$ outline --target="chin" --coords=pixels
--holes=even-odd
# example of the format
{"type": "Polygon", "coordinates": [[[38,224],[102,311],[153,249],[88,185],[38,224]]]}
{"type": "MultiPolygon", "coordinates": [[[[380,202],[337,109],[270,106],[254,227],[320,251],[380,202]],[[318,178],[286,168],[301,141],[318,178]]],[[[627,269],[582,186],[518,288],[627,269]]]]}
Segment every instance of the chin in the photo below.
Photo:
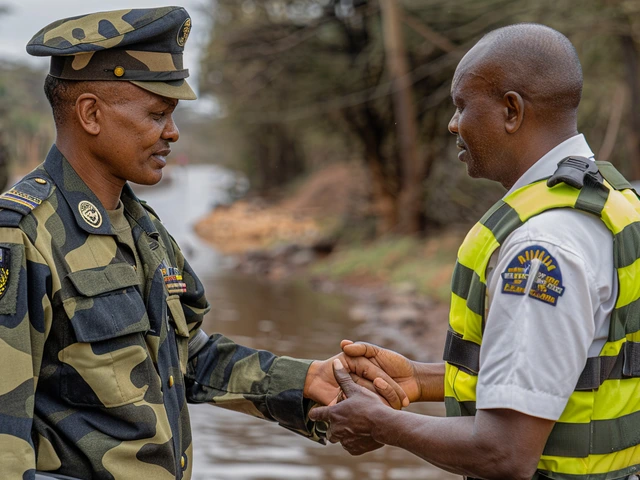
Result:
{"type": "Polygon", "coordinates": [[[163,171],[160,169],[146,175],[142,175],[138,177],[130,179],[131,182],[136,184],[150,186],[155,185],[160,182],[163,176],[163,171]]]}

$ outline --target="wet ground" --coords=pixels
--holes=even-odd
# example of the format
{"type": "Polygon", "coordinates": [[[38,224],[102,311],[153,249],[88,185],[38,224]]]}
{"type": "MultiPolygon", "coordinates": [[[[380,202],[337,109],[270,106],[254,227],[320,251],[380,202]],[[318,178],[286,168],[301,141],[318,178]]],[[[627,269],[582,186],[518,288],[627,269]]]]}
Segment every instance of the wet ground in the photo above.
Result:
{"type": "MultiPolygon", "coordinates": [[[[192,166],[173,169],[162,187],[138,189],[138,194],[153,207],[183,249],[187,258],[205,284],[208,299],[213,307],[205,320],[205,331],[220,332],[245,345],[299,358],[324,359],[337,353],[340,339],[351,338],[357,326],[347,315],[349,299],[317,292],[302,284],[267,282],[259,278],[238,274],[222,268],[227,260],[192,233],[192,225],[213,207],[228,200],[227,190],[237,182],[231,173],[213,166],[192,166]]],[[[338,445],[321,446],[298,436],[274,424],[245,415],[206,405],[190,407],[194,440],[193,480],[357,480],[444,480],[460,478],[446,473],[399,449],[388,447],[357,457],[352,457],[338,445]]],[[[410,407],[414,411],[442,415],[442,405],[419,405],[410,407]]]]}

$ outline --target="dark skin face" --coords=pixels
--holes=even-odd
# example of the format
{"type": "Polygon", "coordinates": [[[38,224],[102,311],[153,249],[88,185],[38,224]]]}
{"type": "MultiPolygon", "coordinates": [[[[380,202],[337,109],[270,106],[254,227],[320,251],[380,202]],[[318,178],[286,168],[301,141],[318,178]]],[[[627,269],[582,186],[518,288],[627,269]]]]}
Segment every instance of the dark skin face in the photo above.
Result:
{"type": "Polygon", "coordinates": [[[151,93],[127,82],[104,82],[92,91],[83,93],[78,96],[65,128],[58,132],[57,145],[79,174],[108,210],[116,208],[122,188],[127,181],[148,185],[156,184],[162,177],[162,170],[166,164],[166,157],[171,153],[170,144],[178,140],[179,133],[172,115],[179,101],[151,93]]]}
{"type": "Polygon", "coordinates": [[[522,159],[517,156],[517,143],[521,135],[518,134],[524,118],[525,103],[520,93],[509,91],[502,96],[496,95],[493,85],[497,80],[495,70],[473,64],[466,66],[464,60],[457,69],[451,91],[452,99],[456,110],[449,124],[449,131],[457,137],[456,143],[459,149],[458,158],[467,164],[468,174],[474,178],[485,178],[500,182],[508,189],[525,170],[521,169],[522,159]]]}

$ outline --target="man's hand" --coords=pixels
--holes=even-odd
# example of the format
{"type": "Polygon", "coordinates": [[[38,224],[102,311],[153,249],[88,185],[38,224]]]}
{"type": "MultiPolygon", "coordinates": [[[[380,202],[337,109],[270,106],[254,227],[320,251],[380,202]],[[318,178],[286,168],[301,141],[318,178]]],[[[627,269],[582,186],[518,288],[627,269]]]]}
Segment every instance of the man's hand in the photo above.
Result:
{"type": "MultiPolygon", "coordinates": [[[[332,364],[335,377],[342,391],[347,399],[333,406],[317,407],[311,410],[309,414],[310,419],[317,421],[323,421],[329,424],[329,428],[327,432],[327,439],[333,443],[341,442],[342,446],[353,455],[359,455],[379,448],[383,445],[373,439],[371,433],[376,418],[384,414],[386,409],[379,396],[355,383],[340,361],[336,359],[332,364]]],[[[383,397],[386,391],[393,390],[387,382],[379,378],[373,381],[373,385],[383,397]]]]}
{"type": "Polygon", "coordinates": [[[322,405],[333,405],[339,401],[343,393],[334,374],[333,364],[336,359],[346,368],[345,373],[349,376],[350,371],[352,382],[380,395],[385,403],[396,409],[409,405],[409,401],[405,392],[384,370],[364,356],[352,358],[342,353],[323,361],[314,361],[308,371],[304,387],[304,396],[322,405]],[[377,379],[384,384],[382,389],[378,389],[373,383],[377,379]]]}
{"type": "Polygon", "coordinates": [[[357,363],[359,358],[366,358],[374,365],[378,367],[394,380],[403,390],[406,394],[410,402],[416,402],[423,398],[421,385],[419,380],[419,376],[414,363],[398,353],[367,343],[361,342],[355,343],[349,340],[343,340],[341,343],[341,348],[348,358],[350,363],[357,363]]]}

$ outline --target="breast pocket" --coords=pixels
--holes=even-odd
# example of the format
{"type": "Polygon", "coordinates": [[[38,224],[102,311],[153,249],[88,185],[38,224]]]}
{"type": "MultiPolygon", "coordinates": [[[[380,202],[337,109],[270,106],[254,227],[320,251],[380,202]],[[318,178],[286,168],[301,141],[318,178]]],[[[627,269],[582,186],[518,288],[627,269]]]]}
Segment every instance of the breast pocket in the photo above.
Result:
{"type": "Polygon", "coordinates": [[[166,299],[170,321],[173,323],[176,334],[176,339],[182,374],[186,374],[186,370],[188,359],[189,332],[188,327],[182,306],[179,295],[169,295],[166,299]]]}
{"type": "Polygon", "coordinates": [[[70,321],[68,346],[59,352],[59,359],[63,365],[61,379],[61,396],[73,405],[116,407],[139,401],[143,398],[153,378],[154,367],[147,351],[144,334],[150,327],[144,303],[135,286],[138,282],[137,275],[129,265],[116,264],[99,269],[80,271],[69,274],[68,278],[79,294],[62,302],[70,321]]]}

